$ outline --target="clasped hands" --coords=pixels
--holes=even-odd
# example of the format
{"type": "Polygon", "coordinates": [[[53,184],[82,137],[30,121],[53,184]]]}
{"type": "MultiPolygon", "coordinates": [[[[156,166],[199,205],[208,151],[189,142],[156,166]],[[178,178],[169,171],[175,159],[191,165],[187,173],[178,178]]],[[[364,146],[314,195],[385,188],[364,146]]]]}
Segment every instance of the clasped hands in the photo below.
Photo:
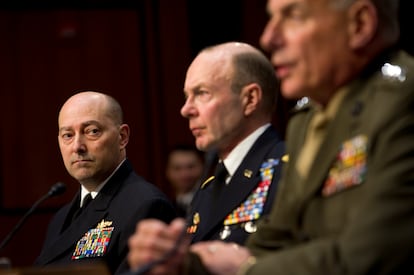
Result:
{"type": "Polygon", "coordinates": [[[183,269],[185,260],[189,253],[196,253],[201,259],[204,265],[212,274],[221,275],[227,275],[236,274],[241,265],[251,256],[249,251],[245,248],[234,243],[227,243],[220,241],[213,241],[201,242],[191,245],[188,236],[181,241],[177,242],[186,226],[184,219],[178,218],[167,224],[155,219],[150,219],[144,220],[138,223],[135,234],[133,234],[129,240],[129,247],[128,262],[132,270],[137,270],[141,267],[151,262],[159,259],[171,251],[175,251],[166,260],[152,268],[147,274],[154,275],[164,275],[186,274],[183,269]]]}

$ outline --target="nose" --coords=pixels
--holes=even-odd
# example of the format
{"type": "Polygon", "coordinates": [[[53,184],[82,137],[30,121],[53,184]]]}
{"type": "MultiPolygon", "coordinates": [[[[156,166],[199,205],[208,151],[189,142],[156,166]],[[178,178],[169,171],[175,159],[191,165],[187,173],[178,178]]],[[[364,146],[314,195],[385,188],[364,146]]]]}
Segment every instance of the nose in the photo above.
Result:
{"type": "Polygon", "coordinates": [[[195,107],[191,97],[188,97],[185,102],[180,111],[181,115],[185,118],[190,118],[196,116],[197,112],[196,108],[195,107]]]}
{"type": "Polygon", "coordinates": [[[87,151],[86,142],[85,144],[84,137],[81,135],[76,135],[74,139],[73,146],[73,150],[77,153],[83,153],[87,151]]]}
{"type": "Polygon", "coordinates": [[[266,25],[264,29],[260,38],[260,44],[262,48],[266,51],[271,53],[271,52],[276,50],[277,49],[282,46],[283,42],[283,37],[281,29],[281,22],[277,22],[279,21],[271,18],[266,25]]]}

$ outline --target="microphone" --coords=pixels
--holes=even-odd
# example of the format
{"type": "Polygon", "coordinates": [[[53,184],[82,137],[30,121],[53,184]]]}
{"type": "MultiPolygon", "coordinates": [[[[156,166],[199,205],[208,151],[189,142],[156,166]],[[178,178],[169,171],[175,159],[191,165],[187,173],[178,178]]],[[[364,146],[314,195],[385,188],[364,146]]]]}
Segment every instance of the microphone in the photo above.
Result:
{"type": "Polygon", "coordinates": [[[58,182],[52,186],[48,192],[35,202],[32,206],[14,227],[2,242],[1,241],[0,248],[0,252],[2,248],[3,249],[10,240],[18,230],[19,230],[26,220],[42,202],[51,197],[56,196],[62,194],[66,191],[66,186],[63,182],[58,182]]]}
{"type": "Polygon", "coordinates": [[[58,182],[52,186],[48,192],[48,197],[56,196],[59,195],[63,194],[66,190],[66,186],[65,184],[61,182],[58,182]]]}

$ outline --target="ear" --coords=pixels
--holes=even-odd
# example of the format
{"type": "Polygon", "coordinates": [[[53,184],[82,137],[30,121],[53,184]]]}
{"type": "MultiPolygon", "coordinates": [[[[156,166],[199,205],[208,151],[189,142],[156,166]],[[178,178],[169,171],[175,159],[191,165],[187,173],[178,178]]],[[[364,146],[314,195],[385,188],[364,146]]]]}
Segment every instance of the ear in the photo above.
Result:
{"type": "Polygon", "coordinates": [[[122,124],[119,129],[120,143],[120,149],[124,149],[128,143],[129,141],[130,129],[128,125],[126,124],[122,124]]]}
{"type": "Polygon", "coordinates": [[[378,29],[378,16],[376,8],[373,3],[369,0],[359,0],[361,1],[356,1],[349,7],[348,12],[348,16],[350,23],[348,30],[350,39],[349,40],[349,46],[353,49],[359,49],[364,47],[368,45],[373,39],[378,29]]]}
{"type": "Polygon", "coordinates": [[[262,99],[262,91],[260,86],[256,83],[252,83],[243,87],[242,92],[241,90],[242,101],[244,108],[244,115],[247,116],[251,115],[256,109],[258,109],[260,103],[262,99]]]}

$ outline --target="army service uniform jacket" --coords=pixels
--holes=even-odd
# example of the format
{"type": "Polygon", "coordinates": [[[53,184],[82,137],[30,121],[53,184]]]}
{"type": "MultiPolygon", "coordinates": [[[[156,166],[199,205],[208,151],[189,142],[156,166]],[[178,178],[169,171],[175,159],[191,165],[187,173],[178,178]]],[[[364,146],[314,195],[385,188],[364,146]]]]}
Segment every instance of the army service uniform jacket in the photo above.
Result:
{"type": "Polygon", "coordinates": [[[222,240],[228,242],[234,242],[243,244],[248,235],[256,230],[256,224],[259,219],[269,213],[276,191],[281,172],[282,162],[282,157],[285,152],[285,147],[284,143],[275,131],[273,127],[269,127],[265,131],[255,142],[228,183],[217,196],[217,200],[213,203],[213,187],[214,181],[202,185],[195,195],[192,204],[192,209],[189,218],[189,228],[188,232],[192,235],[192,243],[207,240],[222,240]],[[265,200],[263,207],[259,206],[261,199],[265,200]],[[255,210],[258,214],[254,215],[255,210]]]}

